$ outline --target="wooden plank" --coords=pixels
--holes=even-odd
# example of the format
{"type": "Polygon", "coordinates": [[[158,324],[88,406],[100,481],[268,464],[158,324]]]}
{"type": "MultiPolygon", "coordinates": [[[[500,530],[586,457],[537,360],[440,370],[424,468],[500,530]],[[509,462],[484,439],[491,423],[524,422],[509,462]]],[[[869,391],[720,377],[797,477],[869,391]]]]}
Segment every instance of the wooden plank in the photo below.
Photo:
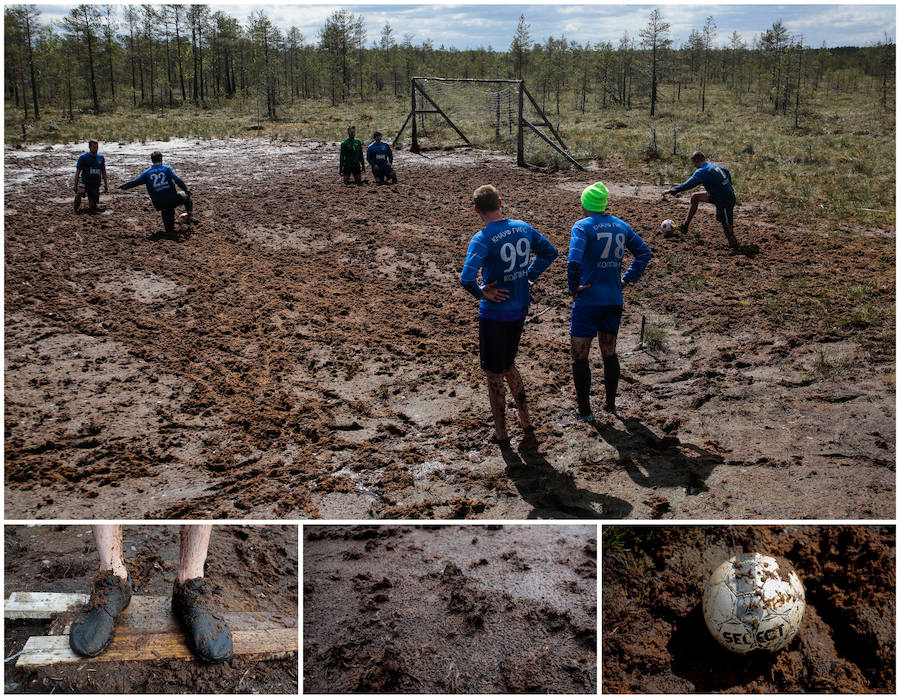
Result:
{"type": "MultiPolygon", "coordinates": [[[[16,593],[11,594],[5,606],[5,616],[10,619],[50,619],[59,616],[50,628],[53,634],[68,634],[70,625],[75,616],[89,599],[88,594],[42,593],[16,593]]],[[[177,632],[181,628],[171,611],[171,604],[169,596],[133,596],[129,605],[119,617],[118,628],[124,632],[147,633],[177,632]]],[[[297,617],[270,612],[226,611],[217,611],[233,630],[268,629],[279,627],[297,627],[297,617]]]]}
{"type": "Polygon", "coordinates": [[[82,593],[77,594],[44,592],[12,592],[4,605],[4,618],[9,619],[49,619],[57,614],[77,609],[87,603],[90,595],[82,593]]]}
{"type": "MultiPolygon", "coordinates": [[[[145,634],[124,634],[118,631],[110,647],[100,656],[89,659],[77,655],[70,649],[68,636],[37,636],[29,638],[16,663],[17,668],[28,669],[62,663],[89,663],[94,664],[113,661],[148,661],[166,659],[176,659],[191,660],[195,658],[185,642],[184,635],[179,633],[145,634]]],[[[234,655],[260,658],[282,658],[299,650],[298,628],[277,628],[261,630],[238,630],[232,632],[234,655]]]]}

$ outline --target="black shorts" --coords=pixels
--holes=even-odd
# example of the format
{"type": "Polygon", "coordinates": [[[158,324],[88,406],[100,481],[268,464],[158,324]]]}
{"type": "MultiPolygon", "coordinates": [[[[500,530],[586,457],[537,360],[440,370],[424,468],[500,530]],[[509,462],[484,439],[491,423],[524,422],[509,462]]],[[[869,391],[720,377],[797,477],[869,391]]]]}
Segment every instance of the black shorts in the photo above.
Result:
{"type": "Polygon", "coordinates": [[[731,225],[734,223],[734,211],[735,201],[731,199],[730,203],[722,204],[717,201],[713,202],[716,208],[716,218],[719,222],[731,225]]]}
{"type": "Polygon", "coordinates": [[[355,162],[344,166],[344,175],[348,176],[352,174],[355,175],[361,175],[362,171],[362,164],[358,162],[355,162]]]}
{"type": "Polygon", "coordinates": [[[510,321],[501,321],[479,317],[479,337],[480,359],[481,368],[485,371],[500,374],[511,368],[515,359],[524,325],[525,319],[510,321]]]}
{"type": "Polygon", "coordinates": [[[100,185],[98,184],[86,185],[80,180],[78,186],[84,189],[85,193],[89,200],[94,201],[99,201],[100,195],[100,185]]]}

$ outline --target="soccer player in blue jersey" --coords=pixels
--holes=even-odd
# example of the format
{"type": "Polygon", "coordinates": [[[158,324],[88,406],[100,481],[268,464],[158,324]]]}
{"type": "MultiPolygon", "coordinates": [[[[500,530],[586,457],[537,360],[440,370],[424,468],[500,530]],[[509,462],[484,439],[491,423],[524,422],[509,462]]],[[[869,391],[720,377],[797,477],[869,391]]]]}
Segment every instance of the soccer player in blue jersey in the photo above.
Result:
{"type": "Polygon", "coordinates": [[[460,279],[461,284],[479,301],[479,341],[481,366],[487,377],[489,399],[495,427],[494,441],[504,449],[509,449],[510,441],[506,428],[505,405],[505,383],[509,386],[518,410],[519,423],[525,434],[520,446],[527,448],[536,446],[534,431],[527,405],[524,385],[514,362],[530,301],[530,286],[558,255],[556,248],[541,234],[524,221],[504,218],[501,213],[502,202],[498,190],[492,185],[483,185],[474,191],[474,209],[485,225],[471,240],[460,279]],[[480,270],[482,285],[476,281],[480,270]]]}
{"type": "Polygon", "coordinates": [[[576,417],[589,422],[595,419],[590,406],[591,376],[589,360],[590,349],[594,336],[598,338],[604,366],[605,410],[614,414],[620,367],[616,349],[616,341],[623,309],[623,288],[639,280],[652,256],[648,247],[626,222],[605,212],[610,192],[601,181],[582,190],[581,202],[586,218],[581,219],[572,226],[568,259],[568,289],[574,300],[570,325],[572,369],[578,407],[576,417]],[[620,272],[626,249],[634,256],[624,276],[620,272]]]}
{"type": "Polygon", "coordinates": [[[716,218],[721,224],[730,247],[738,251],[740,247],[734,233],[734,208],[736,200],[730,173],[726,168],[708,161],[702,152],[697,151],[691,157],[691,162],[696,170],[688,180],[669,189],[663,195],[672,195],[702,185],[706,191],[693,194],[688,214],[685,220],[679,227],[681,233],[686,233],[700,203],[704,202],[714,204],[716,208],[716,218]]]}
{"type": "Polygon", "coordinates": [[[188,222],[196,221],[191,217],[193,205],[189,190],[171,166],[162,163],[163,159],[161,152],[156,151],[151,154],[152,165],[132,181],[120,185],[120,190],[126,190],[144,184],[156,210],[160,211],[164,226],[167,235],[174,235],[175,208],[184,203],[188,222]],[[177,192],[176,185],[181,188],[184,192],[177,192]]]}
{"type": "Polygon", "coordinates": [[[374,140],[367,149],[366,158],[371,167],[376,184],[383,184],[386,179],[390,179],[395,185],[398,179],[392,166],[393,158],[392,151],[388,143],[382,141],[382,134],[376,130],[373,135],[374,140]]]}
{"type": "Polygon", "coordinates": [[[105,194],[109,192],[104,156],[98,153],[99,145],[97,141],[91,139],[88,143],[88,152],[83,153],[77,160],[74,187],[75,196],[74,201],[75,214],[79,212],[82,198],[86,193],[89,201],[89,209],[92,213],[97,211],[99,200],[99,187],[102,179],[105,194]]]}

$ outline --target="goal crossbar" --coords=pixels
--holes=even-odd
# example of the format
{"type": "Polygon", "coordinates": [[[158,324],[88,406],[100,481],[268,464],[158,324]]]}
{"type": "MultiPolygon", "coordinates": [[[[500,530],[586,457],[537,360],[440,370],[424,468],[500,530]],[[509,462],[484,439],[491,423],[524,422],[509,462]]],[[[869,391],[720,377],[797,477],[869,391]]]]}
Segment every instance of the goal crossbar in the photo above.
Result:
{"type": "MultiPolygon", "coordinates": [[[[439,104],[437,99],[425,89],[425,83],[430,82],[439,84],[448,83],[500,84],[513,88],[517,96],[516,123],[516,138],[517,166],[526,167],[524,148],[524,128],[526,127],[536,134],[540,139],[580,170],[585,169],[568,151],[567,147],[561,136],[527,89],[523,80],[506,79],[452,78],[418,76],[411,78],[410,92],[411,108],[394,140],[396,144],[411,121],[411,151],[417,154],[420,150],[417,123],[417,116],[429,114],[439,114],[467,145],[471,146],[472,142],[439,104]],[[525,97],[541,120],[530,121],[523,116],[524,111],[525,97]],[[550,136],[541,131],[541,127],[548,127],[550,136]]],[[[499,100],[497,113],[499,117],[499,100]]]]}

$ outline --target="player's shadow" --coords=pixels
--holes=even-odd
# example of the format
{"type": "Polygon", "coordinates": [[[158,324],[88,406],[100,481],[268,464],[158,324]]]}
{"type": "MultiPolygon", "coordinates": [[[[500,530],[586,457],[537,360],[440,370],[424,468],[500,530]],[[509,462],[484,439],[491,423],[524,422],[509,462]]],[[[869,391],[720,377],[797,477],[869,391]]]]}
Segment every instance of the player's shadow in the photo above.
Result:
{"type": "Polygon", "coordinates": [[[517,489],[523,499],[533,507],[527,519],[573,518],[578,519],[620,519],[628,516],[633,508],[628,502],[609,495],[600,494],[578,487],[571,475],[557,471],[538,450],[522,450],[518,453],[509,448],[501,451],[506,465],[506,473],[517,489]]]}
{"type": "Polygon", "coordinates": [[[619,460],[630,477],[636,484],[645,487],[684,487],[689,496],[708,490],[705,482],[715,467],[724,461],[720,455],[693,444],[680,442],[677,438],[670,436],[660,438],[635,418],[622,418],[625,430],[620,430],[613,425],[602,421],[594,422],[594,427],[600,437],[619,452],[619,460]]]}
{"type": "Polygon", "coordinates": [[[148,236],[148,240],[156,242],[159,241],[164,240],[176,242],[183,242],[189,239],[193,233],[192,229],[188,228],[179,228],[170,234],[163,230],[159,230],[148,236]]]}
{"type": "Polygon", "coordinates": [[[702,606],[699,602],[687,616],[675,622],[667,647],[672,660],[671,669],[674,674],[691,682],[698,693],[709,693],[746,685],[753,680],[765,678],[771,669],[772,655],[759,652],[741,655],[729,651],[716,642],[707,628],[702,611],[702,606]]]}

